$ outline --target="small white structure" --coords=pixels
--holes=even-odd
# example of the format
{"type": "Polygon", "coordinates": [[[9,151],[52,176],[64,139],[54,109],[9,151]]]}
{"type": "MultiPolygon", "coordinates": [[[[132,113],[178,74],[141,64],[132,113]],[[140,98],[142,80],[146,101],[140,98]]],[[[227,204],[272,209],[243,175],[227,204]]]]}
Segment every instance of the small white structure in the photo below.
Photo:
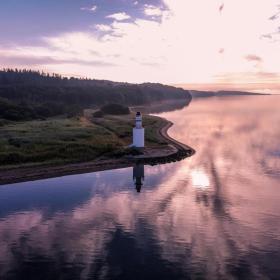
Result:
{"type": "Polygon", "coordinates": [[[133,142],[132,146],[139,148],[144,148],[145,144],[145,130],[142,126],[142,116],[140,112],[137,112],[136,115],[136,124],[134,128],[133,129],[133,142]]]}

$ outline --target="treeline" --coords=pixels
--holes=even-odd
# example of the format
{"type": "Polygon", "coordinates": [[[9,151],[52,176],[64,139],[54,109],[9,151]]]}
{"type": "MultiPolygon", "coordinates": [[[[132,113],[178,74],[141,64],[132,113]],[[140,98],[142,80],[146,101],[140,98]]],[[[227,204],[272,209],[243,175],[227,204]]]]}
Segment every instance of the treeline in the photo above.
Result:
{"type": "Polygon", "coordinates": [[[241,91],[228,90],[218,91],[204,91],[194,90],[190,90],[190,92],[193,98],[197,98],[212,97],[216,97],[235,96],[245,96],[250,95],[248,96],[255,95],[267,95],[267,94],[251,92],[241,91]]]}
{"type": "Polygon", "coordinates": [[[170,86],[150,83],[138,84],[120,83],[102,80],[63,77],[59,75],[27,70],[5,69],[0,72],[0,118],[12,120],[21,120],[37,118],[44,118],[61,114],[76,114],[85,108],[96,107],[109,103],[117,103],[129,106],[143,105],[159,101],[179,99],[191,100],[191,96],[188,91],[170,86]]]}

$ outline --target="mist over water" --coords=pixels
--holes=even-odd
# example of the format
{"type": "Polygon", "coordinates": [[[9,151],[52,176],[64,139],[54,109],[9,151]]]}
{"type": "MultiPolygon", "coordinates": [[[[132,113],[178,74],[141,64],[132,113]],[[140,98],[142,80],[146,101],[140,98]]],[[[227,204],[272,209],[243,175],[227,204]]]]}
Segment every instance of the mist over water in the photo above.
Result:
{"type": "Polygon", "coordinates": [[[174,124],[168,133],[174,138],[193,147],[196,151],[195,155],[182,161],[165,165],[138,167],[57,178],[39,181],[0,186],[0,279],[274,279],[278,279],[280,274],[280,142],[280,96],[249,96],[245,97],[211,98],[193,100],[188,107],[159,115],[171,120],[174,124]]]}

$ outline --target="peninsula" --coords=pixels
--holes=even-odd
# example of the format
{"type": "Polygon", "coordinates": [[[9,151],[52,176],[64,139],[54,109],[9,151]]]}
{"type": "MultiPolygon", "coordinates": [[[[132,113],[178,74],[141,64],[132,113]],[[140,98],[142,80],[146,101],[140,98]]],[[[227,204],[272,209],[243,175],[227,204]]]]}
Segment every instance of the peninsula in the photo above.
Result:
{"type": "MultiPolygon", "coordinates": [[[[169,137],[167,131],[173,125],[168,120],[154,116],[144,115],[143,120],[146,131],[146,148],[139,150],[129,146],[134,119],[134,113],[122,116],[110,115],[94,119],[91,121],[85,117],[73,120],[57,119],[42,121],[34,121],[27,124],[6,126],[6,130],[0,129],[1,133],[23,135],[29,140],[29,143],[12,142],[10,146],[17,146],[17,148],[22,150],[22,154],[31,159],[33,152],[23,147],[30,144],[33,150],[40,149],[38,142],[41,142],[42,151],[38,156],[34,156],[34,161],[23,163],[8,164],[8,160],[18,160],[16,154],[11,152],[7,158],[7,164],[0,165],[0,184],[4,184],[75,174],[121,168],[132,166],[137,163],[152,165],[180,160],[194,154],[193,149],[169,137]],[[61,147],[55,144],[55,142],[61,142],[61,147]],[[37,134],[41,139],[39,140],[35,135],[37,134]],[[44,141],[44,137],[49,140],[44,141]],[[30,141],[35,141],[32,145],[30,141]]],[[[22,138],[20,141],[25,142],[22,138]]]]}
{"type": "MultiPolygon", "coordinates": [[[[155,164],[175,161],[190,156],[194,153],[193,149],[170,138],[167,133],[168,128],[172,125],[168,120],[149,115],[143,115],[143,123],[145,127],[145,137],[146,145],[144,149],[136,149],[130,146],[132,139],[132,130],[135,120],[135,112],[131,112],[128,107],[117,103],[108,104],[109,98],[96,102],[96,88],[91,86],[92,94],[87,87],[88,94],[84,95],[83,87],[73,90],[66,87],[59,90],[68,92],[56,97],[47,86],[34,87],[27,84],[13,87],[7,85],[0,87],[0,108],[2,105],[0,124],[0,184],[19,182],[65,175],[97,171],[132,166],[137,163],[155,164]],[[70,111],[71,107],[76,105],[80,108],[70,111]],[[79,96],[75,102],[71,99],[76,95],[79,96]],[[64,111],[57,112],[62,109],[56,105],[61,104],[64,111]],[[80,101],[87,96],[88,102],[80,101]],[[60,100],[66,100],[64,105],[60,100]],[[45,104],[43,100],[49,100],[45,104]],[[22,96],[26,97],[24,102],[22,96]]],[[[188,91],[167,86],[150,84],[135,87],[142,90],[147,99],[168,102],[168,100],[183,100],[187,105],[191,100],[188,91]]],[[[142,97],[141,92],[123,95],[122,86],[116,84],[114,90],[119,99],[121,95],[131,107],[151,105],[151,101],[139,101],[142,97]]],[[[39,77],[45,79],[63,79],[61,78],[51,78],[40,73],[39,77]]],[[[29,72],[24,73],[20,72],[20,77],[25,77],[29,72]]],[[[12,72],[16,77],[18,72],[12,72]]],[[[135,85],[125,85],[129,88],[135,85]]],[[[78,80],[74,82],[84,83],[78,80]]],[[[6,70],[5,75],[9,77],[6,70]]],[[[55,86],[54,91],[58,90],[55,86]]]]}

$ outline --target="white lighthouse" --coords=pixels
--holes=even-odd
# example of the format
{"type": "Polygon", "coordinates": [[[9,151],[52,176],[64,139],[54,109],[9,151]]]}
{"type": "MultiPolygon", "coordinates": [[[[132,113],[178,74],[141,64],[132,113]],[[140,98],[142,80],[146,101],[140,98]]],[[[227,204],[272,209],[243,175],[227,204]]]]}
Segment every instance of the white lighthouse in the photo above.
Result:
{"type": "Polygon", "coordinates": [[[140,112],[137,112],[136,115],[136,123],[134,128],[133,129],[133,144],[132,146],[139,148],[144,148],[145,144],[145,130],[142,125],[142,116],[140,112]]]}

